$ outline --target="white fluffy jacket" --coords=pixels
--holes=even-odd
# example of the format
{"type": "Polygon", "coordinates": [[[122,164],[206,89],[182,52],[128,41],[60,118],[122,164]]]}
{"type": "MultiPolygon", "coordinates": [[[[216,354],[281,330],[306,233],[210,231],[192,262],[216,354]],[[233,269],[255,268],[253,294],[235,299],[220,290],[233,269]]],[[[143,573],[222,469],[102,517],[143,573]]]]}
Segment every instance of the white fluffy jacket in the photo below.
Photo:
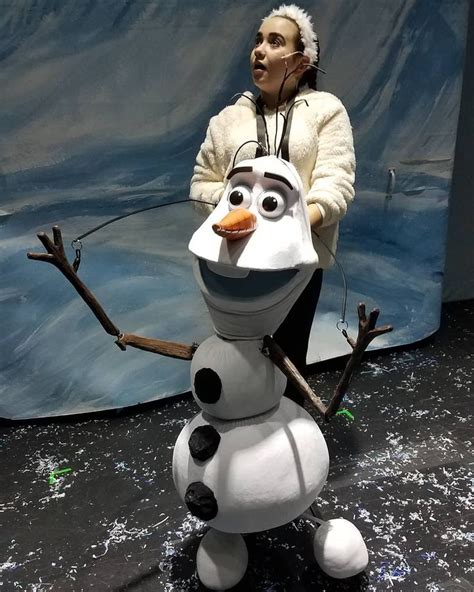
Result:
{"type": "MultiPolygon", "coordinates": [[[[353,200],[354,194],[355,159],[351,126],[346,110],[339,99],[329,93],[305,89],[299,93],[297,100],[304,99],[308,103],[302,102],[295,105],[289,139],[289,150],[290,160],[300,174],[308,204],[317,204],[323,214],[323,224],[316,230],[322,241],[315,237],[314,245],[319,257],[320,267],[327,268],[334,262],[323,242],[335,253],[337,244],[339,220],[345,215],[349,203],[353,200]]],[[[197,156],[190,192],[191,198],[217,203],[222,195],[226,184],[226,177],[232,166],[235,153],[244,142],[257,139],[255,106],[246,97],[241,97],[236,103],[223,109],[218,115],[211,118],[205,139],[197,156]]],[[[274,142],[278,148],[279,136],[275,143],[275,113],[267,109],[265,113],[272,153],[275,153],[274,142]]],[[[247,144],[239,152],[236,162],[255,156],[256,144],[247,144]]],[[[278,137],[283,127],[283,117],[279,114],[278,137]]]]}

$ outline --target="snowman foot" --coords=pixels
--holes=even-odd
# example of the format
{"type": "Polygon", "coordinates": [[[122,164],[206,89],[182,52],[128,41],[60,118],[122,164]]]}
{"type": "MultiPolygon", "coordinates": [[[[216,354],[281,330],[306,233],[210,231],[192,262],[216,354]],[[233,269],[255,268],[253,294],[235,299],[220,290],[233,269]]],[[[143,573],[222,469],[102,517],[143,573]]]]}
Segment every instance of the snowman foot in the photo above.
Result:
{"type": "Polygon", "coordinates": [[[361,572],[368,566],[368,553],[360,531],[350,522],[342,518],[325,521],[320,521],[320,525],[317,529],[314,538],[314,551],[317,562],[323,571],[331,577],[339,579],[351,577],[361,572]]]}
{"type": "Polygon", "coordinates": [[[203,585],[212,590],[226,590],[235,586],[244,576],[248,563],[248,551],[243,538],[240,534],[224,533],[211,528],[203,537],[197,552],[197,570],[199,578],[203,585]]]}

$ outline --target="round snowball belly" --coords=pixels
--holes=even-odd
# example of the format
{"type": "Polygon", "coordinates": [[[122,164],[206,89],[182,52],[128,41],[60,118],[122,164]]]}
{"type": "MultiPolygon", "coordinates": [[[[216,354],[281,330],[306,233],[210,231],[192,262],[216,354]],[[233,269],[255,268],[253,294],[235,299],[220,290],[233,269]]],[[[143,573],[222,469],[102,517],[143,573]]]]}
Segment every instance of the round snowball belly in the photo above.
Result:
{"type": "Polygon", "coordinates": [[[236,419],[256,415],[267,411],[278,404],[286,385],[286,378],[276,366],[261,353],[262,340],[238,341],[226,341],[214,335],[205,340],[195,352],[191,366],[191,382],[194,398],[200,407],[214,416],[223,419],[236,419]]]}
{"type": "Polygon", "coordinates": [[[238,421],[219,421],[201,412],[183,429],[175,445],[173,461],[173,474],[177,491],[193,513],[206,520],[213,527],[220,531],[240,533],[255,532],[283,525],[300,515],[313,502],[326,482],[329,463],[328,450],[321,431],[309,414],[290,400],[283,398],[279,406],[271,411],[260,416],[238,421]],[[221,438],[212,457],[204,461],[193,458],[190,453],[189,440],[195,429],[207,425],[212,425],[221,438]],[[194,496],[193,501],[199,497],[201,490],[205,492],[202,497],[204,512],[201,516],[190,503],[190,490],[194,496]]]}

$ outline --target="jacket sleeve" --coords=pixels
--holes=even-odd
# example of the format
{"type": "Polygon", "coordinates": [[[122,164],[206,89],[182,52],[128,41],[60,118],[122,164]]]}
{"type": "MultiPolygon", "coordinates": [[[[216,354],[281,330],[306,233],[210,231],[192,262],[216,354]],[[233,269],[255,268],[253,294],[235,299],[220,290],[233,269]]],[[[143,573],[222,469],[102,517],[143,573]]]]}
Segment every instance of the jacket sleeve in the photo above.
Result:
{"type": "MultiPolygon", "coordinates": [[[[190,187],[190,198],[206,202],[210,202],[217,204],[223,193],[225,185],[225,169],[222,148],[219,151],[219,144],[218,140],[219,136],[223,134],[221,119],[218,116],[211,118],[205,139],[200,148],[196,161],[190,187]]],[[[212,211],[213,207],[204,203],[202,204],[195,204],[197,210],[207,215],[212,211]]]]}
{"type": "Polygon", "coordinates": [[[311,186],[306,197],[307,204],[317,204],[323,216],[322,227],[329,226],[337,222],[345,215],[348,205],[354,198],[355,160],[352,131],[348,115],[343,105],[338,99],[334,98],[331,107],[322,118],[318,127],[318,152],[314,168],[311,177],[311,186]]]}

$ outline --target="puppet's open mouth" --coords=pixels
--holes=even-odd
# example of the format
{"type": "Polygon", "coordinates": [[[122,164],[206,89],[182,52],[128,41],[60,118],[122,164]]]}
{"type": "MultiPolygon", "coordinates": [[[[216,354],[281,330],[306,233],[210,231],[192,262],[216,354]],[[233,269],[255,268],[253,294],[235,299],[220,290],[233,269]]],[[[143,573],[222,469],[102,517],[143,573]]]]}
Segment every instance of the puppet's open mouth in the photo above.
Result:
{"type": "Polygon", "coordinates": [[[199,259],[199,267],[202,279],[207,289],[214,294],[228,298],[243,299],[256,298],[267,295],[278,290],[290,282],[298,273],[298,269],[289,269],[278,271],[263,271],[249,270],[233,267],[234,271],[237,277],[230,272],[231,266],[221,266],[210,263],[210,267],[206,261],[199,259]],[[222,274],[220,271],[220,267],[222,267],[222,274]]]}

